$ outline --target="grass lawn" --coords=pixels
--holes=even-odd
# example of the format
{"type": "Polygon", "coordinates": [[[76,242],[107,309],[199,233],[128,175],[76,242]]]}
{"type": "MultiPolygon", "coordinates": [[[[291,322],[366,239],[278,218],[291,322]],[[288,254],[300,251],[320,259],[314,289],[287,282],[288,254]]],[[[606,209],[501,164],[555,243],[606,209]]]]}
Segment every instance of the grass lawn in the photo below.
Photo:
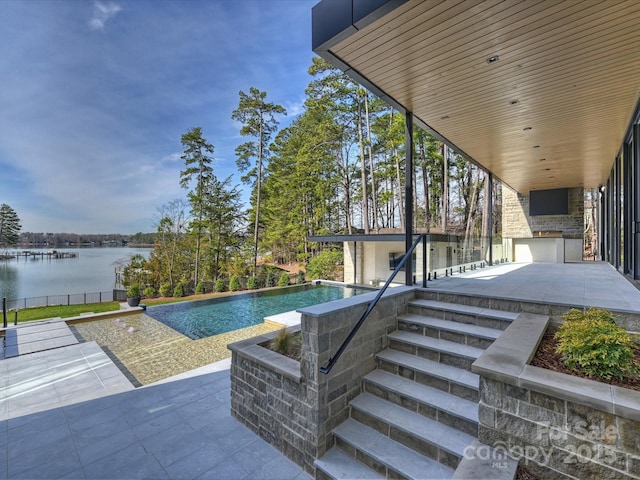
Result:
{"type": "MultiPolygon", "coordinates": [[[[65,318],[77,316],[83,313],[91,312],[98,313],[119,310],[121,305],[117,302],[105,302],[101,303],[96,303],[77,305],[40,307],[36,307],[24,309],[20,309],[18,313],[18,319],[19,323],[57,317],[65,318]]],[[[13,324],[15,312],[9,311],[7,315],[8,324],[13,324]]]]}

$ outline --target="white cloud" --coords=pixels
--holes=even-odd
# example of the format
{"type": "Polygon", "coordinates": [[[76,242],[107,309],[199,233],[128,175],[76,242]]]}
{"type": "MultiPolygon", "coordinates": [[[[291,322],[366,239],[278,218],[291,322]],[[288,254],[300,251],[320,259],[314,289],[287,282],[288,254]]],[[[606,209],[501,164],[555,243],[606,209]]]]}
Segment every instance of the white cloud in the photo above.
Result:
{"type": "Polygon", "coordinates": [[[122,9],[120,5],[112,2],[104,3],[98,1],[94,2],[93,16],[89,22],[90,29],[103,31],[107,21],[114,17],[122,9]]]}

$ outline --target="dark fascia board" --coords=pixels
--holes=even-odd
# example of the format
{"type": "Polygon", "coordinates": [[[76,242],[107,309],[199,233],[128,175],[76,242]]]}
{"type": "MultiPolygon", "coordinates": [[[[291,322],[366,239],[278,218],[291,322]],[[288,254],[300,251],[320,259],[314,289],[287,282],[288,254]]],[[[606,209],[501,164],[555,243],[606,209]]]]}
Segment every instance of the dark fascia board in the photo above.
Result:
{"type": "MultiPolygon", "coordinates": [[[[400,112],[406,115],[408,109],[331,51],[332,47],[383,16],[410,0],[323,0],[312,8],[312,50],[319,56],[342,71],[357,83],[400,112]]],[[[479,168],[487,172],[475,159],[421,119],[414,115],[414,123],[440,141],[446,144],[473,163],[479,168]]],[[[494,174],[494,179],[515,190],[494,174]]]]}
{"type": "Polygon", "coordinates": [[[346,234],[342,235],[321,235],[309,236],[307,240],[314,242],[323,242],[327,243],[332,242],[405,242],[405,234],[400,233],[398,234],[354,234],[350,235],[346,234]]]}
{"type": "Polygon", "coordinates": [[[323,0],[312,8],[312,50],[316,52],[329,49],[337,43],[392,11],[410,0],[323,0]]]}
{"type": "MultiPolygon", "coordinates": [[[[404,242],[406,238],[405,233],[399,233],[397,234],[351,234],[319,235],[309,236],[307,240],[313,242],[328,243],[357,242],[404,242]]],[[[429,235],[428,241],[439,242],[456,242],[459,237],[451,234],[430,233],[429,235]]],[[[413,240],[417,238],[418,234],[413,234],[413,240]]]]}

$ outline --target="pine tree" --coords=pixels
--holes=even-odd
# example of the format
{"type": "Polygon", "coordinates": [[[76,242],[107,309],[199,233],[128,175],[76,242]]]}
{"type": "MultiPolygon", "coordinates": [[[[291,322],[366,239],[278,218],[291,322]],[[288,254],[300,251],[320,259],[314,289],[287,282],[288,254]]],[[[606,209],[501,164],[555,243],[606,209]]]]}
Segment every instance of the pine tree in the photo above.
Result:
{"type": "Polygon", "coordinates": [[[232,119],[241,122],[243,125],[240,131],[242,136],[253,137],[255,140],[244,143],[236,148],[237,162],[238,168],[242,171],[250,170],[241,180],[246,183],[250,183],[255,177],[254,198],[254,247],[253,274],[256,275],[257,265],[258,238],[260,218],[261,196],[263,171],[269,151],[268,144],[278,125],[275,115],[280,114],[286,114],[286,110],[280,105],[265,102],[267,92],[263,92],[252,86],[247,94],[240,90],[239,94],[240,98],[238,108],[232,112],[232,119]],[[251,168],[251,159],[255,159],[255,166],[251,168]]]}
{"type": "Polygon", "coordinates": [[[21,229],[20,219],[14,210],[8,204],[2,204],[0,207],[0,247],[7,248],[16,245],[19,239],[19,233],[21,229]]]}
{"type": "Polygon", "coordinates": [[[201,281],[199,269],[202,232],[203,228],[203,220],[205,213],[205,186],[210,181],[213,171],[211,166],[212,158],[206,154],[213,154],[214,148],[212,144],[208,144],[206,140],[202,135],[201,127],[196,127],[180,137],[185,150],[181,157],[185,162],[185,170],[180,172],[180,184],[184,189],[188,188],[190,183],[195,179],[195,188],[188,195],[194,217],[192,225],[195,229],[196,241],[194,285],[201,281]]]}

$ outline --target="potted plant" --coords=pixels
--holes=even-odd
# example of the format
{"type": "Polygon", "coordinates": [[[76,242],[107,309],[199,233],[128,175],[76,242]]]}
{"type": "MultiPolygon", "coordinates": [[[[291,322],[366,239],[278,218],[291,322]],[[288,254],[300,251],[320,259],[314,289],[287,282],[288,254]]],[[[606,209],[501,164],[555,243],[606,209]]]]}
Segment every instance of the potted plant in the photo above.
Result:
{"type": "Polygon", "coordinates": [[[134,283],[127,288],[127,304],[131,307],[135,307],[139,305],[141,298],[140,288],[138,284],[134,283]]]}

